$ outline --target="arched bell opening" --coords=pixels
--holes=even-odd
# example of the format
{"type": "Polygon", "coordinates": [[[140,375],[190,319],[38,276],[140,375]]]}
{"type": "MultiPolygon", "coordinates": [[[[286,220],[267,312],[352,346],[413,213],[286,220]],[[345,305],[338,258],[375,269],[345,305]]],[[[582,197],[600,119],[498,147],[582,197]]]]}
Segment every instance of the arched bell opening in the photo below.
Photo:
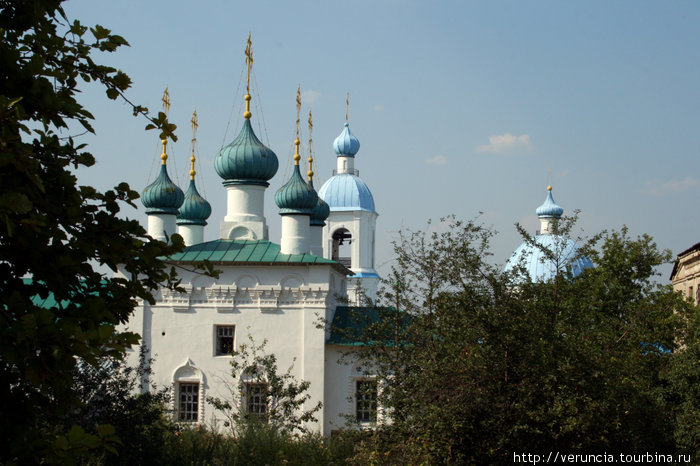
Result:
{"type": "Polygon", "coordinates": [[[351,234],[346,228],[340,228],[333,233],[332,238],[332,244],[331,259],[336,261],[348,268],[352,267],[351,258],[351,246],[353,239],[351,234]]]}

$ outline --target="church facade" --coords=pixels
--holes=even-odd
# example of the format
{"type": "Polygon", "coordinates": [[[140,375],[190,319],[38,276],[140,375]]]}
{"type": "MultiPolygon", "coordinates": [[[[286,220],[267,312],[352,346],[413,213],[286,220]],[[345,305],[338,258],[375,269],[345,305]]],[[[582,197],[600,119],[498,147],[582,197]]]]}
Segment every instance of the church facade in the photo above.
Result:
{"type": "MultiPolygon", "coordinates": [[[[155,181],[145,188],[142,197],[148,219],[148,233],[153,238],[165,241],[177,232],[186,243],[184,251],[168,258],[166,263],[177,267],[184,293],[162,288],[155,294],[155,304],[143,303],[137,308],[127,327],[142,336],[141,344],[152,362],[153,380],[157,386],[170,386],[175,420],[193,424],[220,425],[223,418],[207,401],[207,397],[226,399],[253,413],[265,413],[269,402],[257,382],[236,390],[238,381],[231,379],[231,351],[243,343],[266,343],[265,353],[274,353],[281,373],[291,366],[294,378],[310,382],[305,410],[321,402],[323,407],[305,427],[327,434],[344,426],[348,417],[368,426],[376,422],[376,382],[351,364],[339,362],[344,347],[333,342],[330,325],[337,309],[360,303],[364,297],[375,298],[380,278],[374,268],[375,230],[378,215],[371,192],[353,165],[360,145],[347,122],[334,144],[338,162],[333,175],[317,193],[314,187],[311,154],[307,178],[301,175],[298,130],[292,175],[274,197],[283,221],[280,242],[270,240],[263,206],[269,181],[280,168],[276,154],[258,139],[251,126],[250,93],[248,89],[243,126],[235,139],[216,154],[215,169],[227,191],[227,211],[220,223],[218,239],[205,242],[203,231],[212,209],[196,188],[193,151],[190,181],[186,194],[170,180],[167,170],[167,148],[164,140],[161,169],[155,181]],[[221,273],[217,279],[196,272],[196,265],[206,259],[221,273]]],[[[130,357],[137,358],[138,352],[134,347],[130,357]]]]}

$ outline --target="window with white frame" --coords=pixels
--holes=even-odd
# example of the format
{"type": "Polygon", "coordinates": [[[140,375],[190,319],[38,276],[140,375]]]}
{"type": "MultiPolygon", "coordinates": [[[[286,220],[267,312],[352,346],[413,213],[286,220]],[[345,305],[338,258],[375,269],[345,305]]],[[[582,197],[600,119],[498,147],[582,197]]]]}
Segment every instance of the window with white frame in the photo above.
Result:
{"type": "Polygon", "coordinates": [[[199,406],[199,383],[188,383],[182,382],[178,384],[178,420],[186,422],[198,422],[199,406]]]}
{"type": "Polygon", "coordinates": [[[244,392],[245,399],[246,413],[253,415],[263,417],[268,413],[268,386],[264,383],[251,383],[253,382],[244,384],[245,394],[244,392]]]}
{"type": "Polygon", "coordinates": [[[362,423],[377,422],[377,407],[378,385],[376,380],[357,380],[355,388],[355,402],[356,420],[362,423]]]}
{"type": "Polygon", "coordinates": [[[233,351],[234,346],[235,326],[216,325],[216,342],[215,355],[230,355],[233,351]]]}

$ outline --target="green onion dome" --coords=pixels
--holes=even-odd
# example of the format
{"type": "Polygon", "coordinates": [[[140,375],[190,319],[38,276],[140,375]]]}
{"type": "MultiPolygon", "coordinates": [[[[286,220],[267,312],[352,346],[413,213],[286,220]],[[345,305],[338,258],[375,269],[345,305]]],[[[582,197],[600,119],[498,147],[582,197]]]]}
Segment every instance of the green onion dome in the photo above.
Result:
{"type": "Polygon", "coordinates": [[[259,140],[253,131],[249,119],[246,119],[238,136],[228,145],[219,151],[215,160],[215,169],[217,173],[224,181],[224,186],[240,184],[269,186],[268,181],[276,174],[279,165],[276,154],[259,140]]]}
{"type": "MultiPolygon", "coordinates": [[[[318,201],[315,207],[313,208],[310,220],[310,226],[325,226],[325,220],[329,217],[330,213],[330,208],[326,202],[318,195],[318,201]]],[[[315,191],[312,180],[309,180],[308,185],[315,191]]]]}
{"type": "Polygon", "coordinates": [[[146,214],[166,214],[177,215],[178,211],[184,200],[184,195],[181,189],[170,180],[165,163],[162,163],[159,175],[154,182],[147,186],[144,190],[141,197],[142,202],[146,209],[146,214]]]}
{"type": "Polygon", "coordinates": [[[280,215],[291,214],[311,215],[318,202],[318,196],[313,187],[303,180],[299,169],[299,165],[295,165],[293,172],[288,182],[277,191],[275,195],[275,201],[280,210],[280,215]]]}
{"type": "Polygon", "coordinates": [[[179,210],[177,218],[177,225],[207,225],[206,221],[209,217],[211,213],[211,205],[198,192],[196,188],[195,181],[191,179],[188,189],[184,196],[184,202],[179,210]]]}

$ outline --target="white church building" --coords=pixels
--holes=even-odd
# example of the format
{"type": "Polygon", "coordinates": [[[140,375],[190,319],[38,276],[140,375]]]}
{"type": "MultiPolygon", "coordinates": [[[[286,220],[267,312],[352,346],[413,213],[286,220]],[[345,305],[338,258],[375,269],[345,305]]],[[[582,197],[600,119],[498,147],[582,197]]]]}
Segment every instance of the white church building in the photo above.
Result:
{"type": "MultiPolygon", "coordinates": [[[[348,304],[359,304],[362,295],[375,299],[380,278],[375,268],[375,231],[378,214],[370,191],[353,163],[361,145],[346,123],[334,144],[338,167],[317,193],[314,188],[311,158],[307,178],[300,173],[298,129],[292,175],[274,196],[281,218],[281,238],[276,242],[269,237],[264,206],[266,191],[279,166],[276,154],[259,140],[251,127],[250,94],[248,89],[243,125],[237,137],[217,153],[214,166],[226,189],[227,205],[225,217],[221,219],[218,240],[204,241],[203,231],[212,210],[209,204],[196,190],[193,152],[189,187],[185,193],[168,177],[166,141],[163,145],[161,173],[144,191],[141,199],[146,209],[149,236],[165,241],[176,232],[182,236],[187,248],[165,261],[177,266],[184,294],[164,288],[155,293],[155,304],[144,303],[138,306],[127,327],[140,335],[148,356],[153,358],[153,381],[159,386],[172,386],[172,407],[177,421],[210,425],[217,422],[217,413],[206,400],[207,396],[231,397],[230,351],[251,336],[257,344],[267,341],[266,352],[275,354],[281,372],[292,365],[295,378],[310,382],[305,410],[320,402],[324,405],[309,428],[327,435],[344,426],[348,416],[368,425],[376,422],[376,383],[352,365],[337,362],[344,348],[332,334],[330,324],[338,312],[348,313],[348,304]],[[197,262],[208,260],[222,273],[216,279],[191,271],[197,262]]],[[[243,408],[264,412],[266,400],[256,396],[256,387],[247,387],[249,393],[238,393],[243,408]]]]}

